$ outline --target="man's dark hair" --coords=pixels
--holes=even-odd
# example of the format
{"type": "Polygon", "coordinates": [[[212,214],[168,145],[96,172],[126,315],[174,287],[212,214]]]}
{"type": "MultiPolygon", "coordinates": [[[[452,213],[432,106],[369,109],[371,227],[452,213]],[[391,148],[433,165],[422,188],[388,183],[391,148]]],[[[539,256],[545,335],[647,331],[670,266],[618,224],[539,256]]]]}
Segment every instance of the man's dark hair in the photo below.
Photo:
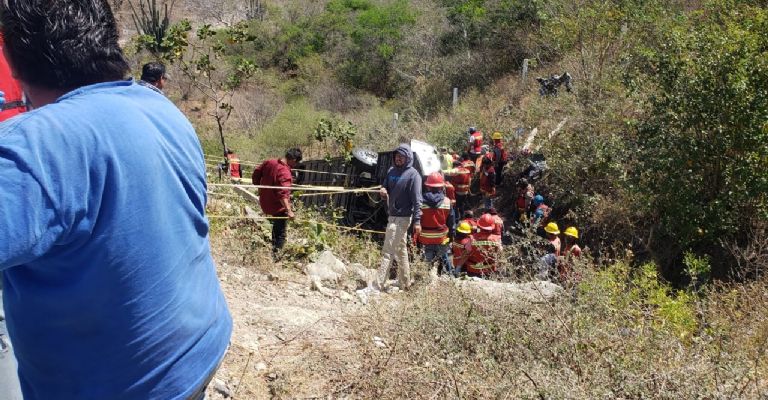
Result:
{"type": "Polygon", "coordinates": [[[159,62],[152,62],[145,64],[142,68],[141,80],[151,83],[156,83],[160,81],[165,75],[166,71],[164,64],[159,62]]]}
{"type": "Polygon", "coordinates": [[[10,64],[21,80],[28,84],[48,89],[60,89],[69,90],[91,84],[124,79],[130,68],[118,44],[118,31],[113,14],[107,0],[1,0],[0,5],[0,23],[10,64]]]}
{"type": "Polygon", "coordinates": [[[302,151],[298,148],[291,148],[286,152],[285,157],[286,159],[293,160],[298,163],[302,160],[302,151]]]}

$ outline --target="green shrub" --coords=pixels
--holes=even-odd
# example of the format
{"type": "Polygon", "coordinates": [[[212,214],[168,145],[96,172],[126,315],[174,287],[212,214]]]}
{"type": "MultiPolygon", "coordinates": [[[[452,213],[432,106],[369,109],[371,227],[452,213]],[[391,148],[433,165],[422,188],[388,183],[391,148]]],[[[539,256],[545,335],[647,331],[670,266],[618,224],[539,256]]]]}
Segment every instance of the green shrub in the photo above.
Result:
{"type": "Polygon", "coordinates": [[[287,104],[284,108],[274,119],[267,123],[264,127],[256,136],[255,140],[264,157],[280,157],[289,147],[308,147],[313,141],[313,132],[321,118],[327,115],[316,110],[303,99],[287,104]]]}
{"type": "Polygon", "coordinates": [[[638,186],[650,207],[648,213],[658,216],[658,232],[655,245],[662,247],[671,243],[673,261],[679,258],[684,249],[692,249],[699,254],[711,254],[722,264],[731,264],[720,249],[720,241],[743,236],[744,229],[757,220],[768,221],[768,174],[768,134],[764,128],[768,106],[768,94],[764,89],[768,76],[768,63],[765,54],[765,39],[768,34],[768,13],[765,8],[734,3],[713,5],[704,12],[694,15],[667,34],[661,46],[649,50],[644,54],[648,59],[646,78],[655,88],[650,99],[651,111],[639,126],[640,161],[638,186]]]}

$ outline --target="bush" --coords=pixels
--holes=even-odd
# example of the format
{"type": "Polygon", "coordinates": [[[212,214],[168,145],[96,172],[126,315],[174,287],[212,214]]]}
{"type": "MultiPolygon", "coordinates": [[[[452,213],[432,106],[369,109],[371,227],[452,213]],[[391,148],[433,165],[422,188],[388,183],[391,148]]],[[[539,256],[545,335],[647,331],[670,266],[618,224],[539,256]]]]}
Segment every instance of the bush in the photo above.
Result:
{"type": "Polygon", "coordinates": [[[356,333],[358,354],[346,365],[345,374],[337,379],[337,390],[354,397],[377,398],[434,397],[443,398],[634,398],[759,397],[767,392],[768,365],[758,359],[766,353],[764,327],[768,298],[759,285],[710,291],[705,299],[672,290],[657,278],[654,266],[648,265],[634,275],[625,264],[617,264],[608,270],[587,276],[573,298],[533,304],[501,301],[456,288],[451,284],[433,286],[410,297],[384,302],[353,324],[356,333]],[[725,315],[738,309],[742,318],[732,324],[725,315]]]}
{"type": "Polygon", "coordinates": [[[719,261],[716,271],[721,276],[735,265],[726,256],[718,241],[742,236],[745,228],[757,220],[768,221],[768,174],[768,134],[765,111],[768,107],[768,95],[764,89],[768,76],[768,63],[765,56],[765,38],[768,33],[768,13],[764,8],[735,3],[726,5],[716,5],[682,23],[668,34],[661,46],[648,51],[647,79],[653,84],[654,90],[650,99],[651,113],[639,126],[640,160],[638,186],[648,205],[647,213],[659,219],[655,245],[661,248],[669,246],[672,258],[661,260],[668,265],[678,260],[687,248],[699,254],[709,254],[719,261]]]}
{"type": "MultiPolygon", "coordinates": [[[[318,123],[326,114],[316,110],[304,100],[300,100],[287,104],[284,108],[274,119],[267,123],[256,137],[256,148],[261,150],[263,159],[269,156],[280,157],[289,148],[298,146],[306,148],[313,142],[312,134],[318,123]]],[[[306,154],[304,158],[308,159],[313,156],[321,158],[325,155],[306,154]]]]}

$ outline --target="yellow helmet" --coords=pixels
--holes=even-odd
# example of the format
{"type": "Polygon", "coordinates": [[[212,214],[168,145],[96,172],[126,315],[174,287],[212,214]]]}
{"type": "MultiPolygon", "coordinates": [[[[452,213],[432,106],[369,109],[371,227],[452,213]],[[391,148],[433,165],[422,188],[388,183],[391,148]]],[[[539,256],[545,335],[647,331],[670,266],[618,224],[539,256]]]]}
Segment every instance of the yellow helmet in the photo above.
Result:
{"type": "Polygon", "coordinates": [[[559,228],[555,222],[551,222],[546,225],[544,229],[547,233],[551,234],[556,235],[560,234],[559,228]]]}
{"type": "Polygon", "coordinates": [[[469,223],[465,221],[466,222],[462,222],[457,228],[457,232],[465,234],[468,234],[472,232],[472,228],[470,224],[469,223]]]}
{"type": "Polygon", "coordinates": [[[492,134],[492,139],[495,140],[499,140],[503,139],[503,136],[501,132],[500,132],[497,131],[492,134]]]}
{"type": "Polygon", "coordinates": [[[580,237],[579,236],[577,228],[573,227],[569,227],[564,231],[564,235],[573,237],[574,238],[578,239],[580,237]]]}

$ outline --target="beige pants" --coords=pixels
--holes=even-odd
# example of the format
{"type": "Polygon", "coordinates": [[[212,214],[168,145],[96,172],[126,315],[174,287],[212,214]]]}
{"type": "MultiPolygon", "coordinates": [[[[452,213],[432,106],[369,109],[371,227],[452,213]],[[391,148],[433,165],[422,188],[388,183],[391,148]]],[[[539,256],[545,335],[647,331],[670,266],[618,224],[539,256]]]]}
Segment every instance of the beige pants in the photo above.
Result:
{"type": "Polygon", "coordinates": [[[407,290],[411,283],[410,268],[407,250],[408,229],[411,223],[411,217],[397,217],[389,216],[382,252],[383,254],[378,273],[378,285],[381,290],[385,289],[389,275],[389,271],[393,260],[397,260],[398,268],[397,276],[400,290],[407,290]]]}

